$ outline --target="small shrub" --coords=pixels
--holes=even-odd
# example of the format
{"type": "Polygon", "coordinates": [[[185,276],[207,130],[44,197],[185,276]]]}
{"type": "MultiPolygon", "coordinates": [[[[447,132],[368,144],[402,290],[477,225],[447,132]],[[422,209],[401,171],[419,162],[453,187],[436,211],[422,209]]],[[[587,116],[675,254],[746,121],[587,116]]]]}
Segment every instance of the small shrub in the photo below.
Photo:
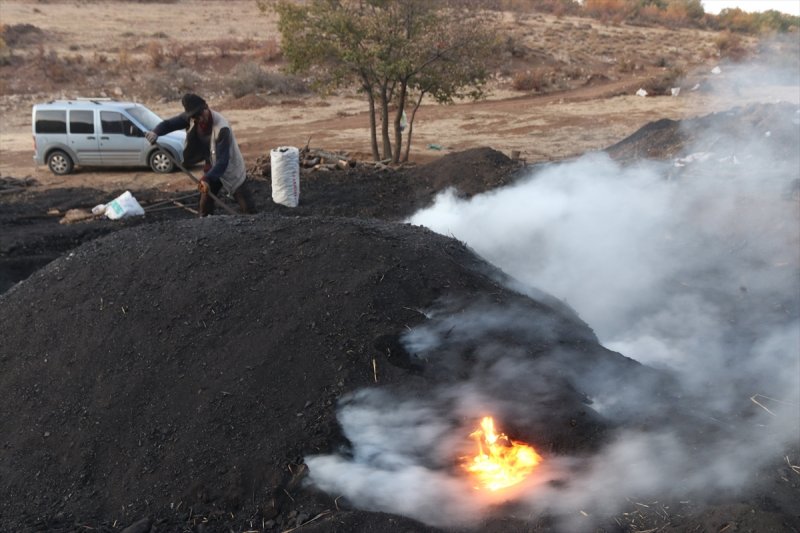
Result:
{"type": "Polygon", "coordinates": [[[282,56],[282,51],[276,38],[270,38],[262,43],[257,49],[254,54],[254,57],[264,62],[272,62],[280,60],[282,56]]]}
{"type": "Polygon", "coordinates": [[[740,35],[733,33],[729,30],[726,30],[718,35],[714,41],[719,53],[719,57],[730,59],[734,61],[742,61],[747,55],[747,51],[744,45],[744,40],[740,35]]]}
{"type": "Polygon", "coordinates": [[[515,73],[512,78],[512,86],[515,90],[524,91],[541,91],[548,87],[552,84],[552,74],[542,69],[535,69],[515,73]]]}
{"type": "Polygon", "coordinates": [[[67,62],[64,58],[59,57],[55,51],[46,52],[42,47],[38,52],[36,60],[46,78],[57,83],[62,83],[68,81],[75,74],[74,70],[70,68],[67,62]]]}
{"type": "Polygon", "coordinates": [[[0,37],[0,66],[10,65],[12,60],[13,55],[10,48],[2,37],[0,37]]]}
{"type": "Polygon", "coordinates": [[[154,41],[150,41],[146,47],[146,52],[145,52],[150,59],[150,63],[152,67],[156,68],[160,68],[164,64],[166,57],[163,48],[161,44],[154,41]]]}
{"type": "Polygon", "coordinates": [[[190,69],[186,68],[180,68],[166,75],[150,75],[145,77],[143,81],[144,88],[150,95],[167,100],[172,100],[180,98],[184,93],[194,91],[201,93],[202,79],[197,73],[190,69]]]}
{"type": "Polygon", "coordinates": [[[256,62],[248,61],[237,65],[231,72],[229,86],[232,93],[237,98],[260,91],[265,91],[280,94],[293,94],[307,92],[308,88],[300,79],[290,76],[264,71],[256,62]]]}
{"type": "Polygon", "coordinates": [[[119,50],[118,54],[117,65],[117,72],[124,72],[132,75],[135,68],[135,62],[131,54],[127,49],[124,48],[119,50]]]}
{"type": "Polygon", "coordinates": [[[637,70],[637,65],[634,59],[628,57],[624,57],[619,59],[617,63],[617,71],[621,73],[631,73],[637,70]]]}
{"type": "Polygon", "coordinates": [[[0,25],[0,36],[10,48],[39,44],[43,41],[44,36],[44,32],[36,26],[29,24],[15,24],[10,26],[4,25],[0,25]]]}
{"type": "Polygon", "coordinates": [[[674,67],[663,74],[663,75],[651,78],[643,84],[643,88],[651,95],[663,95],[670,94],[670,90],[671,88],[680,86],[680,80],[684,78],[685,72],[681,67],[674,67]]]}
{"type": "Polygon", "coordinates": [[[199,55],[198,47],[194,46],[189,46],[176,43],[171,43],[164,52],[164,57],[165,63],[169,63],[171,69],[186,67],[189,62],[188,57],[191,51],[194,55],[195,64],[198,61],[199,55]]]}

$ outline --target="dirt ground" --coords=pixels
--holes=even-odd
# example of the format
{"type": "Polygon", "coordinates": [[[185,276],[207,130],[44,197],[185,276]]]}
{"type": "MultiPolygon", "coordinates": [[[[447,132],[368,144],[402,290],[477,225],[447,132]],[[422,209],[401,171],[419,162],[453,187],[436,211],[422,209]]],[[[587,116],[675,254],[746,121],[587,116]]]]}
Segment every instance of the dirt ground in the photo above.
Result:
{"type": "MultiPolygon", "coordinates": [[[[553,513],[534,514],[510,501],[494,501],[477,520],[460,525],[373,510],[311,483],[307,458],[320,454],[354,455],[357,444],[342,423],[340,409],[374,392],[391,412],[423,399],[430,401],[455,435],[470,435],[474,412],[456,407],[452,391],[467,389],[477,397],[502,399],[496,413],[510,437],[532,443],[549,458],[590,456],[623,431],[647,431],[680,414],[679,441],[702,452],[707,437],[734,442],[740,438],[736,423],[726,426],[706,415],[707,406],[677,392],[671,374],[638,363],[601,345],[592,329],[567,304],[543,292],[534,298],[509,289],[509,277],[458,240],[402,222],[451,186],[464,198],[504,188],[541,163],[557,162],[600,149],[625,166],[652,158],[677,173],[676,159],[756,136],[769,139],[777,161],[764,175],[800,168],[797,86],[756,77],[742,66],[723,65],[721,75],[709,72],[718,62],[700,52],[713,36],[610,26],[597,31],[621,41],[630,31],[656,36],[694,64],[678,96],[641,97],[632,94],[659,69],[650,65],[624,75],[611,68],[606,79],[547,94],[521,94],[500,82],[490,100],[444,107],[428,105],[421,110],[411,164],[390,169],[369,163],[364,104],[356,95],[251,95],[238,100],[225,93],[207,93],[212,106],[230,118],[244,152],[259,214],[196,218],[193,183],[183,174],[158,175],[142,169],[84,169],[60,178],[30,163],[30,104],[62,93],[8,90],[26,83],[21,77],[5,84],[0,103],[0,311],[0,531],[205,532],[386,532],[741,531],[800,532],[798,448],[783,450],[734,490],[676,499],[673,492],[638,501],[632,493],[617,512],[595,515],[573,508],[581,526],[565,527],[553,513]],[[310,146],[346,152],[360,161],[348,170],[301,172],[301,204],[293,209],[273,203],[266,156],[273,146],[310,146]],[[587,399],[633,383],[672,407],[664,413],[635,404],[623,424],[602,415],[587,399]],[[66,224],[68,211],[103,203],[125,190],[132,191],[148,215],[115,222],[99,217],[66,224]],[[436,359],[411,351],[404,335],[427,327],[445,332],[436,359]],[[511,312],[515,319],[476,336],[468,319],[477,310],[480,317],[511,312]],[[681,40],[693,36],[699,45],[680,48],[681,40]],[[500,372],[510,356],[514,371],[500,372]],[[614,379],[601,382],[594,377],[600,372],[614,379]],[[509,159],[515,149],[524,161],[509,159]]],[[[208,41],[258,39],[275,22],[261,17],[250,2],[74,3],[0,0],[3,24],[33,23],[47,32],[59,53],[94,54],[113,28],[140,16],[141,27],[117,39],[124,45],[165,33],[178,44],[192,35],[175,31],[169,11],[185,7],[215,28],[208,41]],[[86,29],[76,14],[89,13],[108,24],[86,29]],[[240,16],[224,22],[232,4],[240,16]]],[[[587,21],[508,16],[500,20],[508,29],[559,25],[586,32],[587,21]]],[[[417,505],[431,507],[433,517],[448,515],[447,498],[437,493],[417,505]]],[[[426,467],[453,473],[453,454],[443,458],[426,457],[426,467]]],[[[165,117],[180,110],[177,100],[145,103],[165,117]]],[[[735,422],[752,422],[764,412],[747,401],[735,422]]],[[[800,199],[799,175],[781,201],[800,199]]],[[[798,303],[785,293],[789,321],[798,303]]]]}

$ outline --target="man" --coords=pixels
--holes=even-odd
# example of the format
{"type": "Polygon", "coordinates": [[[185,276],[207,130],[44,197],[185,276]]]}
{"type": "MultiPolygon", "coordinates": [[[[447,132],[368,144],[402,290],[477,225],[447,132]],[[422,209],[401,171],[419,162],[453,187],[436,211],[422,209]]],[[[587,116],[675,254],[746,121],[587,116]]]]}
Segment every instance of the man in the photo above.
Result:
{"type": "Polygon", "coordinates": [[[215,203],[209,192],[216,196],[223,186],[227,191],[237,201],[242,212],[248,214],[255,212],[254,204],[246,180],[246,170],[245,163],[228,121],[220,114],[210,109],[204,99],[194,93],[186,93],[182,99],[184,112],[162,122],[145,134],[145,138],[153,145],[159,136],[180,129],[187,129],[183,158],[184,165],[189,166],[204,161],[204,173],[199,182],[198,188],[200,192],[199,211],[201,218],[214,213],[215,203]]]}

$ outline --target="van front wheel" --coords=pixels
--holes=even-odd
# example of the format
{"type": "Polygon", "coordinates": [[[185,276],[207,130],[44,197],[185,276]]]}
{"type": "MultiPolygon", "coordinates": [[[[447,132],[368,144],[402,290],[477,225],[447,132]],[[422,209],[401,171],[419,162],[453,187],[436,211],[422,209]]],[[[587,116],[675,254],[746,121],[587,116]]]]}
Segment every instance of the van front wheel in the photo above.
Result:
{"type": "Polygon", "coordinates": [[[49,154],[47,160],[47,164],[52,173],[59,175],[65,175],[71,173],[74,167],[74,163],[68,154],[60,150],[56,150],[49,154]]]}
{"type": "Polygon", "coordinates": [[[174,169],[174,165],[169,155],[162,150],[155,150],[150,156],[149,166],[155,173],[171,173],[174,169]]]}

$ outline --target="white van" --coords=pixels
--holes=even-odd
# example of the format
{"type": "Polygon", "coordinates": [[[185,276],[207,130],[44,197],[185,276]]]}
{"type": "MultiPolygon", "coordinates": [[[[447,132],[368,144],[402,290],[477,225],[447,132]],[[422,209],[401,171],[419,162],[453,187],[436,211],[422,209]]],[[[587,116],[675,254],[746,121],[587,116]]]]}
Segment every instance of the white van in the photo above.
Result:
{"type": "Polygon", "coordinates": [[[76,165],[113,167],[148,166],[155,172],[166,173],[173,171],[175,166],[163,150],[168,150],[176,161],[181,162],[185,137],[185,131],[177,131],[159,137],[157,145],[151,145],[144,137],[144,133],[153,129],[162,119],[146,107],[137,103],[96,98],[92,99],[60,100],[34,105],[32,112],[32,126],[34,142],[34,160],[37,165],[46,164],[53,173],[59,175],[70,174],[76,165]]]}

